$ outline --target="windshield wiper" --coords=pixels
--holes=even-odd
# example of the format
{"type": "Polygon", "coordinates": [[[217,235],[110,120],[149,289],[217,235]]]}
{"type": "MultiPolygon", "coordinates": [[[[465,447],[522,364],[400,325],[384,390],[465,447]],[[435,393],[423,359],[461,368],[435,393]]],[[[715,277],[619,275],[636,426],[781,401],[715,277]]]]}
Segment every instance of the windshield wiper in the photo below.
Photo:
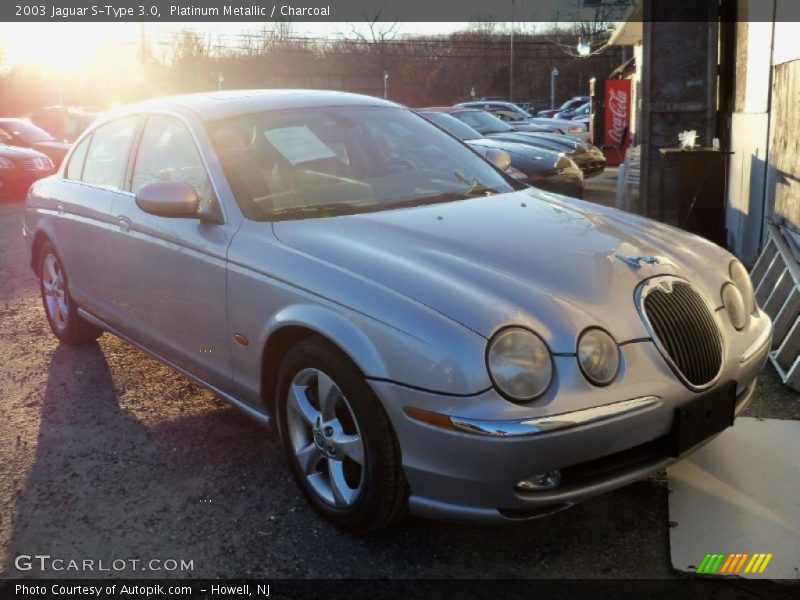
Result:
{"type": "Polygon", "coordinates": [[[459,170],[454,171],[455,176],[470,186],[470,187],[467,191],[463,192],[467,197],[473,197],[477,195],[489,195],[489,192],[496,193],[496,191],[483,183],[476,176],[471,180],[459,170]]]}
{"type": "Polygon", "coordinates": [[[296,207],[291,207],[275,210],[269,213],[269,218],[273,219],[277,217],[286,217],[290,218],[295,217],[318,216],[334,216],[339,215],[354,214],[363,208],[356,204],[340,202],[318,205],[312,205],[296,207]]]}

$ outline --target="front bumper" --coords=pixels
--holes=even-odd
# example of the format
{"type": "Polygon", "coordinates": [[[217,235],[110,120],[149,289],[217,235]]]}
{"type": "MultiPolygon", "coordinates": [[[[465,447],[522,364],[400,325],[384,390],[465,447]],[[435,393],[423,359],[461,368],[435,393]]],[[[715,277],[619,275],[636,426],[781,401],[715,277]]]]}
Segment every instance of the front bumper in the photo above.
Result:
{"type": "MultiPolygon", "coordinates": [[[[673,376],[650,340],[622,345],[623,367],[617,382],[605,388],[593,388],[582,379],[574,356],[554,356],[556,371],[553,393],[525,407],[503,400],[493,389],[469,398],[437,395],[386,382],[371,382],[392,420],[401,447],[404,469],[411,490],[410,509],[417,516],[496,523],[520,521],[542,516],[657,473],[677,460],[664,453],[662,444],[672,429],[675,409],[698,397],[673,376]],[[558,468],[562,473],[562,485],[547,491],[521,492],[514,488],[517,481],[558,468]],[[409,406],[449,416],[451,423],[460,425],[449,430],[422,422],[404,412],[409,406]],[[642,399],[635,407],[623,403],[642,399]],[[617,404],[613,409],[593,411],[617,404]],[[621,406],[632,410],[613,410],[621,406]]],[[[738,415],[752,398],[756,378],[766,362],[770,337],[769,332],[737,355],[741,358],[726,360],[719,386],[735,380],[738,415]]],[[[681,457],[707,442],[709,437],[681,457]]]]}

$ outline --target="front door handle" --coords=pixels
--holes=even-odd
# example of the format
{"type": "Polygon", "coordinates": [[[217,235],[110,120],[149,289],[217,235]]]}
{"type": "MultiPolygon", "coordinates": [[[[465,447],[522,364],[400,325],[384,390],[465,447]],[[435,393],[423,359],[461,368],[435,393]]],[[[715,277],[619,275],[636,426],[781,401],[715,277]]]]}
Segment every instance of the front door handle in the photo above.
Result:
{"type": "Polygon", "coordinates": [[[119,228],[124,233],[130,232],[131,227],[131,221],[128,217],[122,216],[117,216],[119,228]]]}
{"type": "Polygon", "coordinates": [[[57,203],[57,212],[60,217],[63,217],[65,214],[65,210],[63,204],[59,203],[58,205],[57,203]]]}

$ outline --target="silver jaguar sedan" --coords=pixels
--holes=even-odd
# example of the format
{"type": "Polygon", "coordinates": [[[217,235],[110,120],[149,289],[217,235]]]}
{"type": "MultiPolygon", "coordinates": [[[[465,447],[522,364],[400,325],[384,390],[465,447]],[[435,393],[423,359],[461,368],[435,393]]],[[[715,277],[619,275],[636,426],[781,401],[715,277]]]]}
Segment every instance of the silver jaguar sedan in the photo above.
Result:
{"type": "Polygon", "coordinates": [[[541,516],[655,473],[727,428],[750,399],[771,343],[771,322],[757,306],[748,273],[729,253],[698,237],[646,219],[524,186],[412,111],[380,99],[340,93],[303,91],[245,91],[181,96],[133,105],[100,119],[81,136],[55,176],[37,182],[29,192],[24,227],[48,320],[56,337],[65,344],[92,343],[104,330],[120,336],[195,380],[258,420],[275,426],[300,489],[320,514],[341,527],[363,532],[386,526],[404,514],[488,522],[517,522],[541,516]]]}

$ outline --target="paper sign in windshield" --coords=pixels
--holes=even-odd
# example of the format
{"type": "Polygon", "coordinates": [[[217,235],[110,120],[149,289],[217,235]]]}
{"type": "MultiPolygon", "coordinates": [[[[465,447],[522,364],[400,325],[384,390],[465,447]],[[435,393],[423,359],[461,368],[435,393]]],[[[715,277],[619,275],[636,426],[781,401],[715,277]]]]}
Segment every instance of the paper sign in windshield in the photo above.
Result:
{"type": "Polygon", "coordinates": [[[338,156],[307,127],[299,126],[268,130],[263,134],[273,146],[294,166],[306,162],[327,158],[333,158],[338,156]]]}

